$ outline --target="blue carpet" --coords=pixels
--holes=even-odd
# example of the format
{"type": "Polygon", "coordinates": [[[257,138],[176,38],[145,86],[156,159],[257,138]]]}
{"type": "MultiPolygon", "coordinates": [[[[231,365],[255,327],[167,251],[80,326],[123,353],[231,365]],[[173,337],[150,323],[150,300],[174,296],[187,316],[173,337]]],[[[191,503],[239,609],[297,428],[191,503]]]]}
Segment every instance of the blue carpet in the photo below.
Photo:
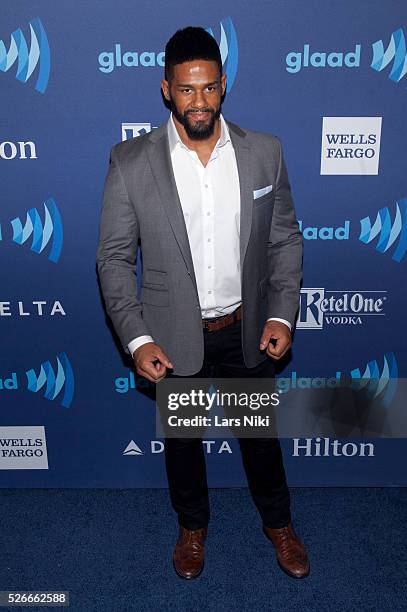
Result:
{"type": "MultiPolygon", "coordinates": [[[[299,535],[307,547],[311,562],[311,575],[303,580],[290,579],[277,566],[272,545],[263,535],[259,518],[246,489],[214,489],[210,491],[212,516],[207,539],[205,569],[199,578],[190,582],[178,578],[172,569],[171,556],[177,533],[177,524],[165,489],[144,490],[3,489],[1,493],[1,575],[0,590],[69,590],[71,603],[69,610],[78,611],[227,611],[368,611],[407,610],[407,574],[406,489],[329,489],[291,489],[294,524],[299,535]]],[[[24,608],[38,611],[46,608],[24,608]]]]}

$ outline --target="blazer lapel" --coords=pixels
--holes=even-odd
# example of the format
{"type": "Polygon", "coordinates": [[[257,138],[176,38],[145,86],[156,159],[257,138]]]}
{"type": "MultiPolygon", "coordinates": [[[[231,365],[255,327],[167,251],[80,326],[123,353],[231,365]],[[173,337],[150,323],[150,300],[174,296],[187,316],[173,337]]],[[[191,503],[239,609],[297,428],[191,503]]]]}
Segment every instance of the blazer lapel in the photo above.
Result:
{"type": "Polygon", "coordinates": [[[241,270],[243,273],[243,264],[245,255],[247,248],[251,230],[252,220],[253,198],[253,167],[251,151],[251,147],[247,141],[245,132],[235,124],[228,122],[230,134],[236,157],[239,177],[240,187],[241,208],[240,215],[240,260],[241,270]]]}
{"type": "Polygon", "coordinates": [[[169,148],[166,123],[152,133],[148,144],[147,153],[153,174],[159,191],[162,204],[166,213],[173,232],[180,249],[188,271],[196,288],[197,287],[191,251],[182,208],[179,197],[172,166],[169,148]]]}
{"type": "MultiPolygon", "coordinates": [[[[166,123],[151,134],[147,149],[147,153],[153,174],[160,194],[161,201],[180,249],[188,271],[196,288],[197,286],[190,247],[182,209],[173,172],[169,148],[166,123]]],[[[243,271],[243,263],[251,231],[253,199],[253,174],[251,149],[246,139],[245,132],[234,124],[227,121],[236,158],[239,176],[241,205],[240,216],[240,255],[241,271],[243,271]]]]}

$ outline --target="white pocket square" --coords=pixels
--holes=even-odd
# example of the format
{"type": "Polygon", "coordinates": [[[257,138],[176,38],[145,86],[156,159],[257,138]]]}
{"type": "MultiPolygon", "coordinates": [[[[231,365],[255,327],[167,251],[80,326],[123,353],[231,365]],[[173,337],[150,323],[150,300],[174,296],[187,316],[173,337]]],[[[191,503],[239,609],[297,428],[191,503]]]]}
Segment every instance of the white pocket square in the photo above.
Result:
{"type": "Polygon", "coordinates": [[[267,194],[272,191],[273,187],[274,186],[270,185],[263,188],[256,190],[253,191],[253,198],[256,199],[257,199],[267,194]]]}

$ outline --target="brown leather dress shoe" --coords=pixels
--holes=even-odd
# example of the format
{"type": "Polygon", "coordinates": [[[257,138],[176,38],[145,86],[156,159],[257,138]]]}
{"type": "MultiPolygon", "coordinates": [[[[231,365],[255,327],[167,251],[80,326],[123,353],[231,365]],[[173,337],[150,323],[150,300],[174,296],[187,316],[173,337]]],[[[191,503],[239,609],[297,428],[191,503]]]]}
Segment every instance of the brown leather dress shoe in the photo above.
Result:
{"type": "Polygon", "coordinates": [[[176,573],[181,577],[187,579],[192,579],[197,577],[202,572],[204,565],[204,544],[207,533],[207,527],[195,530],[188,530],[180,525],[179,536],[173,554],[173,562],[176,573]]]}
{"type": "Polygon", "coordinates": [[[271,528],[263,526],[263,530],[268,538],[272,541],[276,549],[277,556],[277,560],[282,570],[290,576],[296,578],[302,578],[307,576],[310,571],[310,565],[306,550],[295,533],[291,521],[286,527],[280,528],[271,528]]]}

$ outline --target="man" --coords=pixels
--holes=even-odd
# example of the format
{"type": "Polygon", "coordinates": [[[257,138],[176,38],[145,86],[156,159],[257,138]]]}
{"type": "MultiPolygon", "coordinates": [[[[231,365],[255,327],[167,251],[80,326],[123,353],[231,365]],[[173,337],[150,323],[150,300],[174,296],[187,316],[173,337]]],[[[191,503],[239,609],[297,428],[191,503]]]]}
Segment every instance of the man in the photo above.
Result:
{"type": "MultiPolygon", "coordinates": [[[[203,29],[189,27],[175,33],[166,46],[165,73],[161,91],[172,112],[167,124],[148,134],[116,145],[112,150],[110,167],[106,181],[97,262],[106,308],[124,349],[132,355],[137,373],[156,383],[168,374],[177,376],[274,377],[273,359],[279,359],[289,350],[298,302],[301,273],[302,241],[291,198],[280,142],[272,135],[250,132],[224,120],[220,110],[226,88],[219,48],[214,38],[203,29]],[[141,300],[136,298],[135,257],[139,240],[143,264],[141,300]]],[[[171,502],[178,516],[179,534],[172,557],[176,572],[183,578],[195,578],[202,571],[209,513],[205,460],[200,438],[187,439],[166,438],[165,457],[171,502]]],[[[280,567],[291,576],[301,578],[309,573],[308,557],[291,524],[289,493],[278,439],[238,439],[251,494],[261,516],[264,531],[275,546],[280,567]]]]}

